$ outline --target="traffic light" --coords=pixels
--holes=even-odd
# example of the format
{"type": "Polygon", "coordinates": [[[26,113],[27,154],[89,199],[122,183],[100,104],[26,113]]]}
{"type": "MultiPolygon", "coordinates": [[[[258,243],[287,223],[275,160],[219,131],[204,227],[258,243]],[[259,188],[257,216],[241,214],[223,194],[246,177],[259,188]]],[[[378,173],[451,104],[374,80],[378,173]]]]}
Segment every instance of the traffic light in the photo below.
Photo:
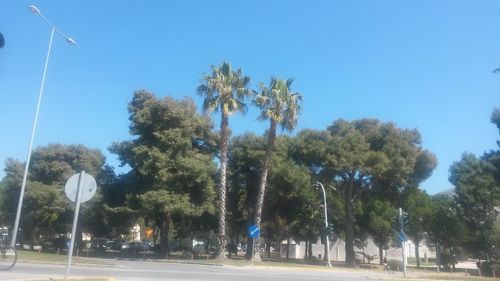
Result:
{"type": "Polygon", "coordinates": [[[329,224],[328,227],[325,228],[324,231],[329,238],[329,240],[333,240],[334,232],[334,228],[333,224],[329,224]]]}
{"type": "Polygon", "coordinates": [[[398,237],[400,241],[406,241],[407,239],[407,237],[405,233],[405,229],[407,229],[409,224],[409,215],[408,213],[403,211],[402,208],[399,208],[399,216],[400,226],[400,230],[398,234],[398,237]]]}
{"type": "Polygon", "coordinates": [[[408,212],[402,211],[402,224],[404,229],[407,229],[409,226],[409,216],[408,212]]]}

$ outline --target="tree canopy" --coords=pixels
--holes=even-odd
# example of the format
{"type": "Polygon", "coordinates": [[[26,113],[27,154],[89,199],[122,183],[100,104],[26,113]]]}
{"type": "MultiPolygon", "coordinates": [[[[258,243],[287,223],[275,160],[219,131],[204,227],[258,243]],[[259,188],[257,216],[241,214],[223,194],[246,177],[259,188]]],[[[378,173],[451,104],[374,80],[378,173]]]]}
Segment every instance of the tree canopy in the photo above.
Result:
{"type": "Polygon", "coordinates": [[[137,91],[128,107],[131,121],[130,132],[134,139],[113,144],[109,150],[118,155],[123,165],[128,164],[131,168],[129,180],[134,184],[131,191],[137,201],[140,211],[156,227],[160,228],[160,256],[166,256],[168,252],[168,239],[172,216],[178,214],[190,217],[199,217],[205,212],[214,212],[213,202],[215,195],[213,184],[213,177],[215,170],[215,164],[213,160],[215,149],[215,140],[211,130],[212,126],[209,120],[199,115],[196,111],[196,107],[192,100],[187,98],[183,100],[177,101],[169,97],[159,99],[149,92],[143,91],[137,91]]]}

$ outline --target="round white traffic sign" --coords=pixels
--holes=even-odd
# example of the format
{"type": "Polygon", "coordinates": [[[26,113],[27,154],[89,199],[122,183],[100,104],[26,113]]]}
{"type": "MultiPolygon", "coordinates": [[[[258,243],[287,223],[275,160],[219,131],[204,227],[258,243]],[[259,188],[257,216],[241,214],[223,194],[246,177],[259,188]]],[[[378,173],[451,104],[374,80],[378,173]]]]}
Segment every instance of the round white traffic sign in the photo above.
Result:
{"type": "MultiPolygon", "coordinates": [[[[95,195],[97,187],[96,181],[95,181],[94,177],[88,174],[84,173],[81,184],[81,189],[82,189],[80,202],[82,203],[87,201],[91,199],[95,195]]],[[[80,174],[76,174],[71,176],[66,183],[65,188],[65,194],[72,202],[76,202],[76,198],[80,174]]]]}

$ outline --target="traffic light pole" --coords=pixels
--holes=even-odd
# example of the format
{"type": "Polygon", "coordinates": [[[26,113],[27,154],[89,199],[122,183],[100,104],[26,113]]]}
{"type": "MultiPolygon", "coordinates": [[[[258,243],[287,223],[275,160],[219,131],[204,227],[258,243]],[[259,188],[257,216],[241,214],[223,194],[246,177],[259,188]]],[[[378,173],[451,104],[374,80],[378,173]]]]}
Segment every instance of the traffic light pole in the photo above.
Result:
{"type": "Polygon", "coordinates": [[[326,249],[327,265],[325,266],[330,267],[331,267],[330,254],[329,255],[330,247],[329,243],[328,226],[327,208],[326,193],[324,187],[322,183],[318,181],[318,182],[315,183],[319,186],[320,186],[323,194],[324,209],[325,229],[325,235],[326,249]]]}
{"type": "Polygon", "coordinates": [[[406,265],[406,258],[405,249],[406,243],[404,232],[404,227],[402,213],[402,208],[399,208],[399,215],[401,228],[400,229],[401,240],[402,250],[403,268],[403,272],[405,278],[407,274],[406,265]]]}

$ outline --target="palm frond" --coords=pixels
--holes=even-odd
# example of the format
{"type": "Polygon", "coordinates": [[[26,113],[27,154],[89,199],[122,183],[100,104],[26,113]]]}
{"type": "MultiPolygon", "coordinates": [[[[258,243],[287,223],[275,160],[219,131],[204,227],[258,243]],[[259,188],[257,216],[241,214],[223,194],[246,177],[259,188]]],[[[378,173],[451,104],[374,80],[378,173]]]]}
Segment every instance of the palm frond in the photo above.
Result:
{"type": "Polygon", "coordinates": [[[272,76],[268,87],[261,82],[259,85],[260,93],[255,93],[253,102],[251,103],[261,109],[258,120],[263,121],[271,119],[278,123],[282,129],[290,131],[296,127],[298,116],[301,108],[300,103],[302,100],[302,96],[298,93],[291,91],[290,87],[295,79],[284,80],[272,76]]]}

